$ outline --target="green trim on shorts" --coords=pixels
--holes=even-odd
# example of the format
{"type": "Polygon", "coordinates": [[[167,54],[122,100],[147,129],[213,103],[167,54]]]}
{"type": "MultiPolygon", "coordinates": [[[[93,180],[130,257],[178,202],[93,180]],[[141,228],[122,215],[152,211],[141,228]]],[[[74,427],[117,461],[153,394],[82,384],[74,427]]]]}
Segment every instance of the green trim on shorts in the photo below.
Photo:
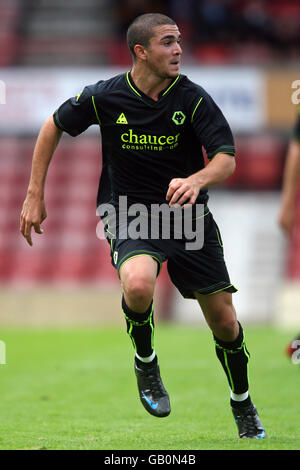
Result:
{"type": "Polygon", "coordinates": [[[198,220],[204,217],[209,214],[210,214],[210,210],[208,208],[208,211],[202,215],[198,217],[195,217],[191,220],[195,221],[193,220],[198,220]]]}
{"type": "Polygon", "coordinates": [[[207,295],[211,295],[222,291],[226,290],[231,287],[232,287],[237,291],[239,290],[232,284],[230,284],[222,288],[207,294],[207,295]]]}
{"type": "Polygon", "coordinates": [[[157,254],[154,252],[147,252],[143,250],[136,250],[126,254],[121,260],[120,263],[118,270],[118,276],[120,280],[120,270],[124,263],[127,261],[136,257],[142,256],[144,255],[149,256],[156,260],[157,261],[159,265],[159,269],[157,274],[157,278],[159,276],[161,269],[162,264],[162,260],[161,260],[155,256],[157,254]],[[133,254],[133,253],[135,253],[137,254],[133,254]],[[132,254],[134,255],[130,256],[132,254]]]}
{"type": "Polygon", "coordinates": [[[210,295],[229,288],[232,287],[237,290],[233,284],[227,284],[223,282],[225,281],[221,281],[217,283],[195,291],[196,292],[200,293],[198,294],[210,295]],[[206,293],[202,291],[207,291],[211,289],[218,288],[216,287],[220,287],[221,288],[213,290],[213,292],[206,293]],[[221,287],[222,285],[224,287],[221,287]]]}
{"type": "Polygon", "coordinates": [[[115,238],[116,238],[115,233],[114,235],[111,231],[110,233],[109,227],[110,228],[108,220],[106,222],[105,220],[104,227],[104,232],[106,227],[106,232],[110,234],[112,236],[111,238],[107,237],[107,239],[109,239],[110,246],[111,252],[112,255],[113,253],[114,252],[112,243],[115,238]]]}
{"type": "Polygon", "coordinates": [[[188,289],[180,288],[175,285],[183,297],[187,299],[197,300],[195,293],[198,293],[202,295],[211,295],[222,291],[226,291],[228,289],[232,288],[235,290],[231,293],[234,293],[239,290],[232,284],[225,284],[225,285],[219,289],[215,290],[212,292],[206,292],[210,290],[210,288],[215,286],[224,284],[224,282],[219,282],[217,284],[200,289],[188,289]]]}

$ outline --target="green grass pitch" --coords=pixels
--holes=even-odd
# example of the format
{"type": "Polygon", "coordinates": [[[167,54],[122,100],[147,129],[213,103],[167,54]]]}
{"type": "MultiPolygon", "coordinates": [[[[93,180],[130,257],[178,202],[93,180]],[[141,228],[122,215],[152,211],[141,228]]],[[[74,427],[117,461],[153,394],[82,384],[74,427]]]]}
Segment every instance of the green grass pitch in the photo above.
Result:
{"type": "Polygon", "coordinates": [[[175,325],[157,324],[155,342],[160,362],[162,377],[170,395],[172,411],[169,417],[160,419],[148,415],[139,401],[133,366],[133,349],[124,327],[108,327],[89,329],[47,329],[1,330],[0,339],[6,343],[6,365],[0,365],[1,418],[0,449],[54,449],[151,450],[293,450],[300,449],[299,405],[300,366],[293,365],[284,354],[285,345],[291,338],[291,334],[267,327],[246,327],[247,346],[251,354],[250,371],[250,391],[267,431],[267,439],[261,441],[251,440],[239,440],[229,405],[229,391],[225,376],[215,355],[213,341],[208,328],[175,325]]]}

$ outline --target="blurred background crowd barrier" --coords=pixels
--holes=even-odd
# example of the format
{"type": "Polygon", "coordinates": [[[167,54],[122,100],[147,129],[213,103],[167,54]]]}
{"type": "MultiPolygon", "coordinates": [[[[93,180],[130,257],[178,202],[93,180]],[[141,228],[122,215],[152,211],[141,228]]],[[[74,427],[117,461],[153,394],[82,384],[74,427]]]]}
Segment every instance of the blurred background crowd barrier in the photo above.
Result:
{"type": "MultiPolygon", "coordinates": [[[[29,179],[33,149],[38,132],[43,122],[66,99],[79,93],[84,86],[129,69],[131,63],[125,36],[127,26],[135,16],[148,12],[162,12],[175,19],[183,35],[183,73],[206,89],[221,108],[233,129],[237,150],[237,171],[226,182],[210,190],[210,207],[220,227],[225,248],[225,256],[232,282],[240,289],[234,298],[239,317],[246,322],[274,323],[293,327],[300,324],[300,209],[297,215],[296,228],[290,241],[285,240],[277,224],[283,167],[288,144],[296,118],[296,104],[292,102],[292,95],[300,100],[296,80],[300,80],[300,2],[296,0],[213,0],[207,1],[185,0],[156,1],[76,0],[0,0],[0,79],[2,93],[0,103],[0,237],[1,323],[18,324],[114,322],[120,319],[120,287],[116,273],[110,263],[109,247],[106,241],[97,239],[96,192],[101,169],[101,143],[99,129],[95,126],[76,139],[64,135],[51,163],[46,189],[47,219],[44,223],[44,236],[33,235],[34,247],[29,247],[19,233],[19,218],[29,179]]],[[[183,300],[170,284],[165,265],[158,281],[156,300],[157,315],[166,320],[202,322],[196,302],[183,300]]]]}

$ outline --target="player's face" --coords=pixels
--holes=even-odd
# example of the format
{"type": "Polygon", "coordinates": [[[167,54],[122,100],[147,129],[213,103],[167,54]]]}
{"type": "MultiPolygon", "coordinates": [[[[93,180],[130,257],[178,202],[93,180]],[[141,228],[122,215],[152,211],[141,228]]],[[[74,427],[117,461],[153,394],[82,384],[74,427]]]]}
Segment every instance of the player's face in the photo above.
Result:
{"type": "Polygon", "coordinates": [[[181,39],[180,33],[176,25],[162,25],[154,29],[154,35],[150,40],[150,45],[147,49],[147,64],[149,68],[159,76],[163,78],[173,78],[177,76],[180,68],[180,62],[182,51],[180,43],[181,39]]]}

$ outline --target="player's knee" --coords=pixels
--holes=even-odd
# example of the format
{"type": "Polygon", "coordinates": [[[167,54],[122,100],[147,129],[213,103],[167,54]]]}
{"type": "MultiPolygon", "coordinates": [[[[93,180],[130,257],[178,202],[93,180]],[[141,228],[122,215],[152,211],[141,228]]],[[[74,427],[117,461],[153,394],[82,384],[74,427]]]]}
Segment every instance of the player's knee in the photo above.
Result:
{"type": "Polygon", "coordinates": [[[126,280],[122,283],[124,291],[126,296],[130,301],[132,303],[136,305],[149,305],[153,297],[154,289],[154,284],[152,279],[147,277],[148,276],[143,276],[135,274],[132,274],[127,276],[126,280]]]}
{"type": "Polygon", "coordinates": [[[229,305],[224,305],[219,311],[215,313],[210,322],[210,327],[217,337],[226,341],[232,341],[236,338],[239,329],[235,311],[234,307],[229,305]]]}
{"type": "Polygon", "coordinates": [[[236,318],[231,315],[228,315],[221,319],[218,324],[218,328],[223,332],[223,335],[235,337],[236,336],[237,326],[237,322],[236,318]]]}

